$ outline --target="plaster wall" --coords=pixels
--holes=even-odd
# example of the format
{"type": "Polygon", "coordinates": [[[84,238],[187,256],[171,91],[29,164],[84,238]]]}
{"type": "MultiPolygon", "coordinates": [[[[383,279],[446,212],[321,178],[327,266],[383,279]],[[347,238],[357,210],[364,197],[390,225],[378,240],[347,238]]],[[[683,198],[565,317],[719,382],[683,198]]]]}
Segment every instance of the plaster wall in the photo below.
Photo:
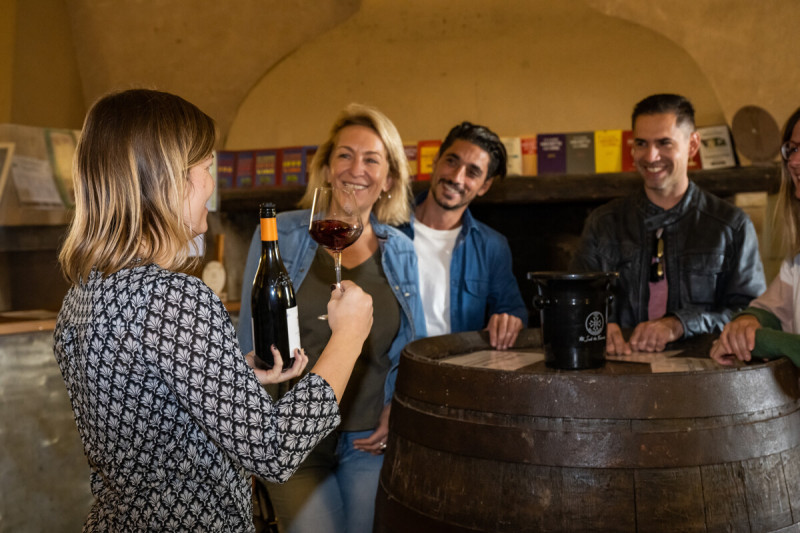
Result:
{"type": "Polygon", "coordinates": [[[33,126],[80,129],[86,110],[83,99],[83,90],[65,0],[9,0],[15,5],[15,35],[12,49],[11,104],[10,117],[3,122],[33,126]]]}
{"type": "Polygon", "coordinates": [[[0,0],[0,123],[6,122],[10,121],[11,111],[12,73],[14,41],[15,35],[15,13],[16,9],[15,0],[0,0]]]}
{"type": "Polygon", "coordinates": [[[342,24],[308,42],[266,72],[240,106],[227,137],[227,148],[248,148],[321,143],[339,110],[352,100],[377,106],[394,121],[405,141],[441,138],[453,124],[465,119],[487,124],[502,135],[629,128],[632,104],[654,92],[677,92],[687,95],[696,104],[698,124],[716,124],[726,121],[723,108],[708,77],[684,48],[652,29],[600,12],[581,1],[569,2],[510,0],[502,3],[503,8],[487,9],[484,1],[461,0],[456,11],[451,3],[432,3],[422,0],[399,2],[365,0],[359,12],[342,24]]]}

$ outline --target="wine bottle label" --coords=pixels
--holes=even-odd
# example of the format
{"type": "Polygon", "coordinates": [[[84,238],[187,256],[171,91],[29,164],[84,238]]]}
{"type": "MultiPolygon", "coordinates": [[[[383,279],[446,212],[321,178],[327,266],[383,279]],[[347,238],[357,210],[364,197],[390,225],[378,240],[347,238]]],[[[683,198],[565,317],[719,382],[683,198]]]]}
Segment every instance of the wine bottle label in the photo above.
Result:
{"type": "Polygon", "coordinates": [[[277,241],[278,239],[277,227],[275,218],[260,218],[261,238],[262,241],[277,241]]]}
{"type": "Polygon", "coordinates": [[[287,325],[290,354],[291,359],[295,357],[294,353],[296,349],[300,349],[300,340],[298,310],[298,305],[287,309],[286,310],[287,325]]]}

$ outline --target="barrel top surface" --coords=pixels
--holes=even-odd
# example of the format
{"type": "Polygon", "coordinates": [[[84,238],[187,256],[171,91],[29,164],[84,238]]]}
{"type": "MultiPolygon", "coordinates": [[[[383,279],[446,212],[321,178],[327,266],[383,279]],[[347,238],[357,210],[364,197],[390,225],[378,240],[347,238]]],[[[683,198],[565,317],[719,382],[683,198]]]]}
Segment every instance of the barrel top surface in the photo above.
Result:
{"type": "MultiPolygon", "coordinates": [[[[399,393],[413,399],[457,408],[486,410],[500,413],[539,416],[601,417],[613,412],[615,417],[626,418],[695,417],[731,415],[776,408],[796,401],[799,396],[797,370],[787,358],[726,368],[708,361],[708,352],[713,336],[701,336],[667,346],[667,350],[681,350],[674,358],[687,357],[696,359],[707,369],[675,372],[652,372],[650,364],[614,361],[609,361],[601,368],[586,370],[560,370],[547,367],[543,360],[510,370],[454,365],[444,361],[453,356],[491,350],[486,332],[466,332],[418,340],[407,345],[401,358],[397,387],[399,393]]],[[[542,352],[539,329],[521,330],[514,350],[524,353],[542,352]]]]}

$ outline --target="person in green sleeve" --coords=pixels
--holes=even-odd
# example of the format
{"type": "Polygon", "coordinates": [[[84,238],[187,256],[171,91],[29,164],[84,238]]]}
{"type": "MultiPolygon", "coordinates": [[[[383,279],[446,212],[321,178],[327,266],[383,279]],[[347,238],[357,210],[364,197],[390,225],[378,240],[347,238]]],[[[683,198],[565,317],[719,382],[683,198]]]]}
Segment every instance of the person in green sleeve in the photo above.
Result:
{"type": "Polygon", "coordinates": [[[782,137],[781,154],[783,161],[783,173],[775,221],[787,221],[783,230],[782,247],[787,257],[782,264],[779,274],[772,282],[764,294],[752,301],[749,307],[736,315],[732,321],[725,326],[719,338],[712,347],[710,355],[717,362],[724,365],[733,365],[736,360],[749,361],[752,357],[769,358],[788,356],[796,366],[800,366],[800,154],[797,149],[800,144],[800,108],[788,120],[782,137]]]}

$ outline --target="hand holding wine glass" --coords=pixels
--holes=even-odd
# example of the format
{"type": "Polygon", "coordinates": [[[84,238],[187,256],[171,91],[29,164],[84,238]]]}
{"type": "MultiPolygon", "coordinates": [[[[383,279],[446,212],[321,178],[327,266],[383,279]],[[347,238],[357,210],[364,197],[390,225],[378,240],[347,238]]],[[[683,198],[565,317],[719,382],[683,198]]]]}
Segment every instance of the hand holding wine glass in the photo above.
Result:
{"type": "Polygon", "coordinates": [[[355,242],[362,233],[363,228],[355,195],[350,188],[334,188],[322,187],[315,189],[309,224],[309,233],[315,241],[333,253],[336,277],[336,284],[341,290],[341,255],[343,250],[355,242]]]}

